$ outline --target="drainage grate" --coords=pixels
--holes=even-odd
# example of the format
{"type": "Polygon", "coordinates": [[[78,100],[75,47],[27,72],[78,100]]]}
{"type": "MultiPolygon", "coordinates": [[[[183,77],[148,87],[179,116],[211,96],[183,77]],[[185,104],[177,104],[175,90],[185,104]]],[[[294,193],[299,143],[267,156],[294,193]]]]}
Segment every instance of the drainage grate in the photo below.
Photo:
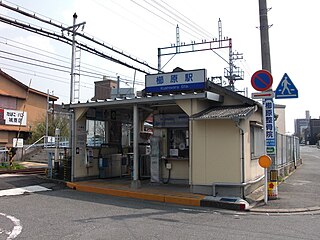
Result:
{"type": "Polygon", "coordinates": [[[221,198],[220,201],[231,202],[235,202],[238,200],[234,198],[221,198]]]}

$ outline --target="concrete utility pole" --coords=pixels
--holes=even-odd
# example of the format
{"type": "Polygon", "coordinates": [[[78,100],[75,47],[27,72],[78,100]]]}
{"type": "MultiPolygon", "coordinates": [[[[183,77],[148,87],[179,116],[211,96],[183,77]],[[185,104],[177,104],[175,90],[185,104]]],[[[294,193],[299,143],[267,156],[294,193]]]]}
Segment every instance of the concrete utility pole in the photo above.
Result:
{"type": "MultiPolygon", "coordinates": [[[[269,10],[267,6],[266,0],[259,0],[259,5],[260,31],[261,49],[262,69],[269,71],[271,74],[271,61],[270,56],[269,35],[269,31],[268,16],[267,14],[269,10]]],[[[264,184],[265,186],[264,201],[266,205],[268,201],[268,168],[264,168],[265,180],[264,178],[265,182],[264,184]]],[[[267,154],[266,137],[266,104],[264,99],[263,104],[263,115],[265,143],[265,154],[267,154]]],[[[274,154],[268,154],[271,158],[273,162],[277,156],[273,153],[274,154]]],[[[272,103],[273,105],[273,99],[269,99],[272,103]]],[[[275,124],[273,121],[273,128],[275,124]]],[[[274,130],[273,129],[274,134],[276,134],[274,130]]]]}
{"type": "Polygon", "coordinates": [[[271,63],[270,56],[269,37],[269,31],[268,18],[267,14],[268,10],[266,0],[259,0],[259,8],[260,26],[260,30],[261,48],[262,68],[263,69],[269,71],[271,74],[271,63]]]}

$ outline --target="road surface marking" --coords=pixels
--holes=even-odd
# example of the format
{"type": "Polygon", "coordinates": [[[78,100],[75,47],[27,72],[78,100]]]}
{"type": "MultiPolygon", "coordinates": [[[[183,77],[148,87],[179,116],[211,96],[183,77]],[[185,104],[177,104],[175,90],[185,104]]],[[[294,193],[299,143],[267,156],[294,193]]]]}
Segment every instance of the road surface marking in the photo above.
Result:
{"type": "Polygon", "coordinates": [[[52,190],[38,185],[32,185],[34,186],[30,186],[18,188],[4,190],[0,190],[0,197],[4,196],[8,196],[21,195],[25,193],[39,192],[43,191],[47,191],[52,190]]]}
{"type": "Polygon", "coordinates": [[[0,215],[5,217],[9,219],[14,225],[12,231],[8,231],[1,229],[0,230],[0,234],[4,233],[8,235],[7,240],[10,240],[15,238],[21,233],[22,229],[22,225],[20,224],[20,220],[16,218],[13,216],[8,215],[3,213],[0,213],[0,215]]]}

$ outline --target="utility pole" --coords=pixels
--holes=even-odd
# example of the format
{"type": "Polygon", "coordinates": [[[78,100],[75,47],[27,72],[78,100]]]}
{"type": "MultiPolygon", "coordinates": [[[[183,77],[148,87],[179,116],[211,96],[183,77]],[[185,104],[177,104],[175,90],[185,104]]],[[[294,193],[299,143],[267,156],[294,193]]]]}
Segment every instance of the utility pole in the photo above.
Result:
{"type": "MultiPolygon", "coordinates": [[[[74,13],[73,18],[73,25],[69,27],[65,28],[62,28],[62,32],[64,31],[71,32],[72,34],[72,48],[71,67],[71,71],[70,76],[71,74],[70,91],[70,103],[71,105],[74,100],[74,79],[75,73],[74,75],[75,61],[75,56],[76,44],[75,39],[76,33],[79,27],[82,26],[82,30],[83,29],[86,22],[81,22],[83,23],[76,24],[77,15],[78,14],[74,13]]],[[[75,120],[73,112],[71,110],[70,115],[70,127],[69,142],[69,146],[71,154],[71,181],[74,181],[74,177],[75,159],[75,120]]]]}
{"type": "Polygon", "coordinates": [[[176,30],[176,53],[179,53],[180,51],[180,33],[178,24],[177,23],[176,30]]]}
{"type": "Polygon", "coordinates": [[[269,31],[268,18],[267,14],[269,10],[267,6],[266,0],[259,0],[259,7],[260,27],[260,32],[261,48],[262,68],[263,69],[269,71],[271,74],[271,63],[270,56],[269,37],[269,31]]]}
{"type": "Polygon", "coordinates": [[[222,23],[219,17],[218,25],[219,39],[214,39],[209,41],[203,40],[200,42],[191,41],[190,44],[181,43],[180,39],[179,26],[176,26],[176,44],[173,44],[169,47],[158,48],[158,72],[161,72],[162,68],[169,62],[170,62],[175,55],[184,53],[188,53],[204,51],[211,51],[226,62],[228,63],[229,67],[224,69],[224,77],[228,79],[229,83],[229,88],[234,91],[234,85],[235,81],[244,79],[244,72],[240,69],[234,65],[234,61],[238,60],[243,58],[241,53],[237,53],[233,52],[232,47],[232,39],[227,37],[222,38],[222,23]],[[227,47],[229,50],[229,61],[225,59],[214,50],[222,49],[227,47]],[[170,55],[172,56],[166,64],[162,67],[161,58],[163,56],[168,56],[170,55]]]}
{"type": "Polygon", "coordinates": [[[70,102],[71,104],[74,100],[74,80],[75,72],[74,74],[75,62],[75,56],[76,44],[75,39],[76,33],[79,27],[82,26],[83,29],[85,27],[83,26],[87,23],[85,22],[81,22],[83,23],[76,24],[77,15],[78,14],[74,13],[73,18],[73,25],[69,27],[65,28],[62,28],[62,31],[67,31],[72,33],[72,47],[71,66],[71,71],[70,76],[71,74],[70,91],[70,102]]]}
{"type": "Polygon", "coordinates": [[[119,99],[120,95],[120,77],[118,74],[117,79],[117,96],[119,99]]]}
{"type": "Polygon", "coordinates": [[[47,89],[47,100],[46,115],[46,131],[45,135],[46,133],[45,140],[45,147],[47,147],[48,143],[48,120],[49,104],[49,89],[47,89]]]}
{"type": "MultiPolygon", "coordinates": [[[[269,31],[268,18],[267,14],[269,10],[267,6],[266,0],[259,0],[259,6],[260,30],[261,52],[262,65],[262,69],[269,71],[271,74],[271,61],[270,56],[269,35],[269,31]]],[[[266,139],[266,129],[267,125],[266,120],[266,102],[273,104],[272,105],[272,112],[274,106],[272,97],[271,99],[264,99],[263,102],[263,117],[264,127],[265,143],[265,147],[264,152],[269,155],[273,162],[276,158],[276,154],[275,153],[269,154],[271,153],[267,153],[267,146],[269,146],[266,139]]],[[[265,178],[264,181],[265,188],[264,195],[264,201],[266,205],[268,201],[268,168],[265,168],[264,171],[265,178]]],[[[276,133],[274,129],[275,124],[273,120],[273,124],[270,125],[273,129],[274,138],[276,137],[276,133]]],[[[276,146],[274,146],[275,151],[276,153],[276,146]]]]}

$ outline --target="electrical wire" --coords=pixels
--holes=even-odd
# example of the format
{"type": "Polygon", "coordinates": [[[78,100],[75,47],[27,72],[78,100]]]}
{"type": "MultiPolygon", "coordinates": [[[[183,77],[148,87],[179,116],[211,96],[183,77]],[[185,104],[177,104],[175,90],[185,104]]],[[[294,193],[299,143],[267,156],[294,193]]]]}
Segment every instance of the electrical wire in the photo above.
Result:
{"type": "MultiPolygon", "coordinates": [[[[134,3],[138,6],[146,10],[152,14],[163,20],[171,25],[176,26],[176,23],[173,23],[163,17],[156,13],[150,10],[144,6],[140,4],[133,0],[130,1],[134,3]]],[[[186,32],[190,35],[198,39],[199,39],[198,37],[188,31],[185,30],[185,32],[186,32]]]]}
{"type": "Polygon", "coordinates": [[[212,38],[212,34],[193,21],[189,18],[180,12],[176,9],[169,5],[169,4],[162,0],[159,0],[162,2],[167,6],[173,10],[171,11],[159,3],[158,1],[152,0],[154,2],[159,5],[163,8],[170,12],[172,14],[173,14],[184,21],[186,21],[182,19],[185,18],[193,27],[194,28],[199,31],[199,30],[203,33],[209,38],[212,38]],[[180,14],[183,18],[179,17],[180,14]]]}
{"type": "MultiPolygon", "coordinates": [[[[201,36],[200,41],[203,37],[205,38],[209,36],[207,34],[203,35],[202,31],[197,32],[193,30],[192,29],[188,23],[185,23],[185,21],[177,15],[165,7],[158,3],[154,1],[157,5],[169,12],[170,14],[160,9],[156,6],[145,0],[142,1],[146,2],[149,5],[156,9],[170,18],[176,21],[183,26],[184,26],[191,31],[201,36]],[[176,17],[173,17],[174,16],[176,17]]],[[[185,30],[185,32],[189,33],[190,35],[190,32],[185,30]]],[[[192,34],[192,36],[193,36],[195,37],[196,36],[192,34]]],[[[195,38],[199,39],[198,37],[195,38]]],[[[198,30],[197,28],[196,30],[198,30]]],[[[210,36],[209,38],[211,38],[210,36]]]]}
{"type": "MultiPolygon", "coordinates": [[[[62,60],[63,59],[70,60],[70,58],[41,49],[36,47],[32,46],[16,41],[3,37],[0,36],[0,39],[3,39],[7,42],[1,42],[0,40],[0,44],[1,44],[29,52],[52,59],[65,63],[70,64],[70,61],[66,61],[62,60]],[[16,46],[12,44],[9,44],[8,41],[10,41],[16,44],[24,46],[29,48],[39,50],[37,51],[48,53],[49,55],[42,54],[35,51],[29,50],[25,48],[16,46]],[[62,58],[61,60],[57,58],[56,57],[62,58]],[[51,57],[53,56],[57,56],[55,57],[51,57]],[[52,56],[48,56],[51,55],[53,55],[52,56]]],[[[106,72],[111,73],[115,75],[118,73],[112,71],[101,68],[97,66],[92,65],[84,62],[81,63],[81,68],[90,70],[95,71],[98,73],[99,73],[104,76],[109,75],[105,73],[106,72]],[[102,71],[106,71],[104,72],[102,72],[95,70],[97,69],[102,71]],[[85,67],[88,66],[92,67],[93,68],[85,67]]],[[[128,76],[120,74],[120,76],[126,77],[127,78],[131,78],[128,76]]]]}
{"type": "MultiPolygon", "coordinates": [[[[72,40],[64,36],[59,36],[54,33],[46,31],[41,30],[43,29],[38,29],[30,25],[26,25],[17,21],[17,20],[13,21],[9,19],[4,18],[0,16],[0,21],[23,29],[34,33],[54,39],[68,44],[70,45],[72,44],[72,40]]],[[[134,69],[140,72],[145,73],[149,73],[144,70],[129,64],[117,59],[98,50],[83,43],[81,43],[77,41],[75,41],[79,48],[85,51],[93,54],[100,57],[119,64],[128,68],[134,69]]],[[[90,40],[94,41],[93,39],[90,40]]]]}
{"type": "MultiPolygon", "coordinates": [[[[73,34],[80,36],[101,46],[102,46],[123,56],[138,63],[148,67],[149,68],[154,70],[158,70],[157,69],[147,64],[146,61],[135,58],[130,55],[125,53],[121,50],[116,49],[118,48],[111,47],[107,44],[103,42],[104,41],[100,42],[96,38],[87,34],[80,33],[78,32],[74,32],[73,34]]],[[[61,25],[61,23],[58,24],[53,21],[49,18],[47,19],[43,19],[39,17],[34,13],[30,13],[20,10],[19,7],[15,8],[7,5],[3,3],[0,0],[0,6],[2,6],[6,8],[29,17],[37,20],[41,22],[46,23],[55,27],[59,28],[63,31],[65,31],[72,32],[69,27],[64,27],[66,26],[61,25]]]]}

